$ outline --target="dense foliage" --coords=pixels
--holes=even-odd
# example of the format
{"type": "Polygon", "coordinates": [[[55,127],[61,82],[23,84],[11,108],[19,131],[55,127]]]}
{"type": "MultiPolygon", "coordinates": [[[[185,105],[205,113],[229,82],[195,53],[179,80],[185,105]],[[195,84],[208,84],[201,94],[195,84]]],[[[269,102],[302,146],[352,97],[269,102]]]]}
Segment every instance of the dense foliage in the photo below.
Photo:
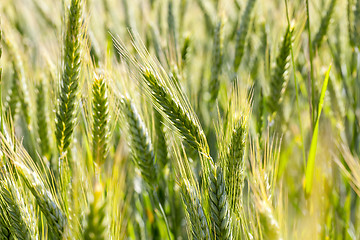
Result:
{"type": "Polygon", "coordinates": [[[0,6],[0,239],[100,239],[192,239],[196,240],[261,239],[359,239],[360,233],[360,137],[360,28],[360,0],[121,0],[1,0],[0,6]]]}

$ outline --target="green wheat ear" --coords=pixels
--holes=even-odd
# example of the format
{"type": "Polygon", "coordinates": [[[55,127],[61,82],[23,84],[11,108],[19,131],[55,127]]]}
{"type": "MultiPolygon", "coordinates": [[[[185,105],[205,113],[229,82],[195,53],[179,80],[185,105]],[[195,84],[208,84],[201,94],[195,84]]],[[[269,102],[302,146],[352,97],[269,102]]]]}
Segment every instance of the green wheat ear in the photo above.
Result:
{"type": "Polygon", "coordinates": [[[314,49],[319,49],[328,30],[330,22],[331,19],[335,8],[336,2],[338,0],[331,0],[330,4],[324,16],[322,17],[319,29],[315,36],[314,40],[312,43],[314,49]]]}
{"type": "Polygon", "coordinates": [[[40,146],[41,152],[42,155],[47,157],[48,159],[50,156],[50,146],[48,130],[48,122],[46,98],[46,92],[43,80],[41,80],[37,87],[36,110],[37,108],[37,121],[38,137],[39,137],[38,141],[40,146]]]}
{"type": "Polygon", "coordinates": [[[90,204],[90,208],[89,212],[86,217],[86,224],[83,235],[84,236],[84,240],[103,240],[107,239],[106,232],[107,227],[106,226],[105,222],[106,214],[106,201],[103,201],[102,197],[103,193],[102,187],[100,183],[97,183],[95,186],[94,194],[92,202],[90,204]]]}
{"type": "Polygon", "coordinates": [[[101,76],[96,76],[94,80],[92,88],[93,98],[93,158],[96,163],[101,165],[105,163],[108,152],[109,125],[109,108],[108,93],[107,85],[104,78],[101,76]]]}
{"type": "Polygon", "coordinates": [[[6,99],[5,106],[6,112],[7,114],[11,114],[13,120],[18,112],[19,99],[17,79],[14,77],[13,76],[12,81],[11,87],[9,90],[6,99]]]}
{"type": "Polygon", "coordinates": [[[260,202],[259,207],[259,213],[260,223],[263,230],[264,239],[273,240],[278,240],[282,239],[281,237],[280,228],[271,208],[266,202],[260,202]]]}
{"type": "Polygon", "coordinates": [[[193,239],[204,240],[210,240],[210,236],[209,227],[203,208],[198,195],[194,187],[190,185],[189,181],[184,180],[181,186],[181,190],[183,202],[187,213],[188,220],[191,230],[191,234],[193,237],[193,239]]]}
{"type": "Polygon", "coordinates": [[[171,96],[167,90],[157,79],[151,71],[144,71],[143,75],[145,82],[151,91],[152,95],[155,100],[159,105],[162,111],[166,114],[170,121],[179,131],[183,136],[186,142],[193,148],[198,150],[203,153],[208,155],[208,149],[202,149],[204,148],[203,144],[206,143],[206,139],[205,135],[200,126],[196,123],[182,106],[171,96]]]}
{"type": "Polygon", "coordinates": [[[246,138],[247,134],[246,121],[243,117],[235,127],[232,132],[228,153],[226,159],[226,172],[225,176],[226,186],[227,195],[232,209],[235,209],[238,204],[241,204],[241,196],[244,182],[245,174],[245,163],[244,156],[246,145],[246,138]]]}
{"type": "Polygon", "coordinates": [[[158,174],[157,173],[158,169],[155,160],[152,143],[146,127],[144,123],[136,109],[134,104],[128,99],[122,97],[121,101],[122,107],[128,123],[129,130],[131,143],[130,145],[136,165],[139,167],[142,176],[146,183],[152,188],[156,187],[158,174]]]}
{"type": "Polygon", "coordinates": [[[156,162],[163,167],[164,166],[169,162],[168,156],[168,152],[166,138],[165,134],[163,120],[164,122],[163,116],[156,110],[154,110],[154,120],[156,140],[155,144],[156,156],[156,162]]]}
{"type": "Polygon", "coordinates": [[[292,35],[294,30],[294,26],[293,24],[287,27],[281,46],[280,51],[276,59],[276,64],[275,68],[271,77],[270,88],[270,94],[267,100],[267,104],[270,114],[275,114],[279,109],[281,103],[287,86],[288,80],[288,71],[290,64],[290,60],[291,56],[290,53],[292,41],[292,35]]]}
{"type": "Polygon", "coordinates": [[[27,81],[25,77],[25,73],[23,61],[18,51],[18,47],[12,39],[5,38],[5,43],[9,50],[10,55],[14,73],[13,78],[14,76],[12,88],[9,93],[8,104],[9,109],[12,111],[13,118],[17,112],[17,104],[20,103],[20,108],[27,124],[28,129],[31,129],[30,120],[30,101],[27,81]]]}
{"type": "Polygon", "coordinates": [[[10,230],[12,236],[16,236],[16,239],[21,240],[29,240],[33,237],[25,220],[25,216],[22,212],[21,208],[18,204],[18,199],[15,198],[14,193],[17,190],[10,184],[3,181],[2,180],[0,188],[0,205],[5,219],[5,223],[4,227],[10,230]]]}
{"type": "Polygon", "coordinates": [[[183,68],[185,67],[187,62],[190,49],[191,41],[190,37],[188,35],[184,40],[181,50],[181,69],[185,69],[183,68]]]}
{"type": "Polygon", "coordinates": [[[241,18],[241,22],[239,27],[236,33],[236,37],[235,54],[233,67],[234,69],[235,74],[236,73],[241,63],[245,48],[246,38],[248,34],[251,18],[251,16],[256,0],[248,0],[246,7],[241,18]]]}
{"type": "Polygon", "coordinates": [[[44,185],[37,174],[26,167],[22,164],[18,163],[14,163],[16,167],[18,173],[24,181],[26,185],[29,189],[35,198],[37,204],[40,210],[44,215],[47,221],[48,226],[53,238],[57,240],[63,239],[63,237],[67,220],[65,216],[62,211],[55,202],[52,194],[44,185]]]}
{"type": "Polygon", "coordinates": [[[170,1],[168,3],[168,14],[167,18],[168,26],[168,31],[170,42],[173,48],[169,51],[176,51],[174,52],[175,56],[175,61],[178,62],[177,54],[177,50],[178,46],[177,47],[178,41],[178,39],[176,26],[174,12],[173,3],[174,2],[170,1]]]}
{"type": "Polygon", "coordinates": [[[211,229],[213,234],[214,239],[221,240],[232,240],[232,231],[230,211],[229,209],[224,178],[222,170],[219,166],[214,168],[210,172],[209,196],[210,216],[211,221],[212,225],[211,229]]]}
{"type": "Polygon", "coordinates": [[[13,238],[9,229],[6,225],[6,222],[4,220],[5,217],[2,209],[0,207],[0,239],[8,240],[12,240],[15,238],[13,238]]]}
{"type": "Polygon", "coordinates": [[[81,11],[81,0],[72,0],[71,2],[65,38],[64,57],[64,68],[61,79],[61,83],[59,97],[59,101],[56,114],[56,129],[55,133],[56,137],[58,149],[61,155],[68,150],[71,141],[76,119],[76,100],[78,92],[80,75],[81,53],[81,24],[82,20],[81,11]]]}
{"type": "Polygon", "coordinates": [[[210,103],[213,103],[216,99],[218,95],[220,83],[219,78],[220,72],[221,74],[221,69],[223,54],[223,22],[221,19],[216,25],[215,29],[214,30],[213,49],[212,56],[212,61],[211,74],[209,91],[211,96],[210,99],[210,103]]]}

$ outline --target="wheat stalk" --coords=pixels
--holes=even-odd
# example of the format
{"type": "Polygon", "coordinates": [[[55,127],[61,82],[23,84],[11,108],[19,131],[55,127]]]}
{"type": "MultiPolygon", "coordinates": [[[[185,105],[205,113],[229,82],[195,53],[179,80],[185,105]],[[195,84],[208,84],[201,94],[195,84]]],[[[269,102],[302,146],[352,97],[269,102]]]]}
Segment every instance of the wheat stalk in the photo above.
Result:
{"type": "Polygon", "coordinates": [[[106,230],[107,228],[105,220],[106,216],[106,201],[102,200],[103,191],[102,187],[100,183],[96,183],[94,189],[93,199],[91,203],[90,202],[90,207],[89,212],[86,217],[86,225],[84,229],[84,233],[83,234],[84,240],[103,240],[107,239],[106,230]]]}

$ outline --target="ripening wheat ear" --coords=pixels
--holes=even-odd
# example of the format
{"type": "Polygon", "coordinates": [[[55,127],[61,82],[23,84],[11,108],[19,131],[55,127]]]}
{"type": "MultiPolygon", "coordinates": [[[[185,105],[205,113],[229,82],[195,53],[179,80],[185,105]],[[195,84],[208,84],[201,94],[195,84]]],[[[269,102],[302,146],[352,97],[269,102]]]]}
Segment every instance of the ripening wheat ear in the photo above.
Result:
{"type": "Polygon", "coordinates": [[[108,148],[109,126],[109,106],[108,93],[107,85],[104,78],[101,76],[96,76],[94,80],[92,88],[93,98],[93,158],[96,163],[101,165],[104,164],[108,153],[108,148]]]}
{"type": "Polygon", "coordinates": [[[267,100],[267,104],[270,114],[276,113],[279,109],[281,103],[287,86],[288,80],[288,69],[290,65],[290,60],[291,56],[290,54],[291,46],[293,39],[292,35],[294,30],[294,26],[293,24],[287,27],[281,46],[280,51],[276,59],[276,64],[275,68],[271,77],[270,88],[270,94],[267,100]]]}
{"type": "Polygon", "coordinates": [[[319,49],[328,30],[330,22],[331,19],[335,8],[336,2],[338,0],[331,0],[330,4],[324,16],[322,17],[319,29],[318,30],[312,43],[314,49],[319,49]]]}
{"type": "Polygon", "coordinates": [[[130,146],[134,156],[135,162],[140,169],[142,176],[147,184],[152,188],[156,187],[158,174],[157,173],[158,170],[157,165],[155,162],[155,158],[152,145],[151,140],[144,122],[142,120],[133,103],[129,99],[123,98],[121,100],[122,109],[125,115],[128,124],[131,142],[130,146]]]}
{"type": "Polygon", "coordinates": [[[64,69],[61,78],[59,100],[56,115],[56,129],[55,133],[56,137],[58,149],[61,155],[68,150],[71,141],[76,119],[76,100],[78,92],[80,75],[81,53],[81,34],[82,12],[81,0],[71,0],[70,8],[66,30],[64,48],[64,69]]]}
{"type": "Polygon", "coordinates": [[[230,210],[228,204],[225,183],[222,170],[219,166],[214,168],[210,171],[209,192],[209,196],[210,216],[212,225],[211,228],[213,235],[214,239],[221,240],[232,240],[232,228],[230,210]]]}
{"type": "Polygon", "coordinates": [[[92,202],[91,200],[89,212],[86,217],[86,224],[83,235],[84,239],[85,240],[103,240],[107,239],[108,236],[106,234],[107,227],[105,223],[106,213],[106,203],[107,202],[102,199],[103,191],[102,187],[100,183],[96,183],[95,186],[93,197],[92,202]]]}
{"type": "Polygon", "coordinates": [[[251,18],[251,16],[256,0],[248,0],[246,7],[241,18],[240,26],[239,27],[237,31],[236,36],[235,54],[233,67],[234,69],[235,74],[236,73],[241,63],[242,58],[244,53],[246,40],[247,35],[248,35],[251,18]]]}

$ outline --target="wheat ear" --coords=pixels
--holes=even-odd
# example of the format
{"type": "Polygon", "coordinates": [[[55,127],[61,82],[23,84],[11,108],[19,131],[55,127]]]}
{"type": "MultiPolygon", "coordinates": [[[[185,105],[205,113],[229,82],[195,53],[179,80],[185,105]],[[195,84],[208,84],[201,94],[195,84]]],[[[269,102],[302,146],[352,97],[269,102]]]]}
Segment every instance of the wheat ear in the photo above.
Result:
{"type": "MultiPolygon", "coordinates": [[[[201,153],[203,150],[203,144],[206,143],[206,139],[205,135],[202,130],[187,113],[185,109],[171,96],[167,90],[156,78],[151,71],[145,71],[143,74],[146,83],[151,90],[152,95],[156,102],[160,106],[162,111],[167,115],[170,121],[179,131],[183,136],[186,142],[195,149],[199,150],[201,153]]],[[[206,150],[205,154],[208,152],[206,150]]]]}
{"type": "Polygon", "coordinates": [[[108,92],[107,85],[104,78],[101,76],[96,76],[94,80],[92,88],[93,98],[93,158],[97,164],[102,164],[105,162],[108,152],[109,123],[109,107],[108,92]]]}
{"type": "Polygon", "coordinates": [[[28,240],[32,239],[31,233],[27,224],[24,218],[25,217],[21,210],[20,206],[18,205],[16,197],[13,195],[16,190],[13,186],[3,181],[2,180],[0,190],[0,204],[3,212],[5,216],[5,222],[8,222],[8,228],[13,236],[16,236],[16,239],[21,240],[28,240]]]}
{"type": "Polygon", "coordinates": [[[187,61],[189,57],[190,48],[191,42],[191,40],[189,36],[187,36],[184,40],[181,50],[181,69],[184,69],[186,65],[187,61]]]}
{"type": "Polygon", "coordinates": [[[4,220],[5,217],[2,209],[0,207],[0,239],[5,240],[14,240],[14,238],[11,234],[10,230],[9,229],[6,225],[6,222],[4,220]]]}
{"type": "Polygon", "coordinates": [[[155,145],[156,155],[156,159],[157,163],[163,167],[164,166],[169,162],[168,156],[168,152],[166,138],[164,130],[164,126],[163,122],[164,120],[162,115],[156,110],[154,110],[154,120],[156,140],[155,145]]]}
{"type": "Polygon", "coordinates": [[[12,84],[10,89],[9,90],[6,98],[5,107],[7,113],[10,114],[11,114],[12,119],[14,119],[18,112],[19,99],[18,86],[17,81],[15,75],[12,80],[12,84]]]}
{"type": "Polygon", "coordinates": [[[157,183],[157,179],[158,175],[157,173],[158,169],[155,162],[155,158],[151,141],[148,131],[145,125],[136,109],[134,104],[128,99],[122,98],[121,100],[123,108],[123,111],[126,117],[128,123],[131,141],[130,146],[136,163],[140,169],[142,176],[147,184],[151,187],[155,187],[157,183]]]}
{"type": "Polygon", "coordinates": [[[219,76],[221,72],[221,68],[223,55],[223,22],[221,19],[216,25],[214,32],[213,48],[212,57],[211,77],[210,80],[210,102],[213,103],[216,99],[218,95],[220,82],[219,80],[219,76]]]}
{"type": "Polygon", "coordinates": [[[213,234],[214,239],[221,240],[232,240],[232,231],[230,211],[229,209],[224,178],[222,170],[219,166],[214,168],[210,171],[209,192],[209,196],[210,216],[212,223],[211,229],[213,234]]]}
{"type": "Polygon", "coordinates": [[[319,49],[328,30],[330,22],[331,19],[335,8],[336,2],[338,0],[331,0],[330,4],[324,16],[322,17],[319,29],[318,30],[312,43],[314,49],[319,49]]]}
{"type": "Polygon", "coordinates": [[[232,132],[228,153],[226,160],[226,172],[225,177],[227,194],[229,197],[229,202],[233,210],[235,208],[236,204],[240,203],[240,198],[242,191],[245,174],[245,163],[244,156],[246,144],[246,139],[247,131],[246,126],[246,122],[243,117],[235,127],[232,132]]]}
{"type": "Polygon", "coordinates": [[[44,82],[45,81],[41,80],[37,87],[36,109],[37,111],[37,118],[38,140],[41,150],[42,155],[47,157],[48,158],[49,158],[50,152],[50,146],[48,130],[48,121],[47,110],[46,97],[46,93],[45,89],[44,82]]]}
{"type": "Polygon", "coordinates": [[[259,203],[258,209],[261,227],[262,227],[264,239],[273,240],[281,240],[280,228],[278,223],[273,213],[273,211],[269,205],[264,201],[263,201],[259,203]]]}
{"type": "Polygon", "coordinates": [[[48,225],[50,229],[51,233],[55,239],[61,240],[64,234],[66,223],[67,221],[65,216],[62,211],[55,202],[52,194],[47,189],[41,181],[36,173],[32,171],[28,168],[22,164],[15,162],[15,166],[19,174],[22,178],[29,189],[35,198],[37,204],[42,212],[46,218],[48,225]]]}
{"type": "Polygon", "coordinates": [[[181,185],[181,190],[183,202],[185,206],[188,217],[189,224],[191,227],[190,231],[193,239],[204,240],[210,240],[210,236],[209,227],[203,208],[198,195],[193,186],[185,179],[181,185]]]}
{"type": "Polygon", "coordinates": [[[246,7],[241,18],[241,22],[239,27],[236,33],[236,37],[235,54],[233,67],[234,69],[235,74],[236,73],[241,63],[245,48],[246,38],[248,34],[251,18],[251,16],[256,0],[248,0],[246,7]]]}
{"type": "Polygon", "coordinates": [[[290,65],[290,59],[291,57],[290,52],[292,41],[292,34],[294,30],[294,26],[292,25],[287,27],[281,46],[280,51],[276,59],[276,64],[275,68],[271,77],[270,88],[270,94],[267,100],[267,105],[269,110],[271,114],[273,114],[278,111],[281,103],[287,86],[288,80],[288,69],[290,65]]]}
{"type": "Polygon", "coordinates": [[[81,0],[71,0],[70,8],[65,36],[64,59],[64,69],[61,78],[61,82],[58,105],[56,115],[56,128],[55,132],[58,150],[62,154],[67,151],[70,145],[76,119],[76,100],[78,92],[80,75],[81,53],[80,41],[81,37],[81,24],[82,20],[81,13],[81,0]]]}

